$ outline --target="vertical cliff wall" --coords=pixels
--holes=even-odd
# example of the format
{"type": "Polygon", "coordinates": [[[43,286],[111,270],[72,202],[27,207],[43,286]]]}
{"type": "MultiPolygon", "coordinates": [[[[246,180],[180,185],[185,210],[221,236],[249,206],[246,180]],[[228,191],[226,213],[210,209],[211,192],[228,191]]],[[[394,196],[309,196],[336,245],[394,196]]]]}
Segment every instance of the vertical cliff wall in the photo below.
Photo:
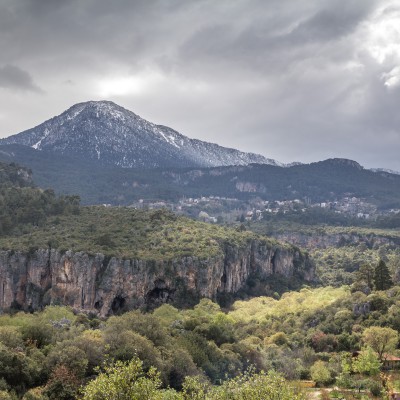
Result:
{"type": "Polygon", "coordinates": [[[320,233],[307,234],[299,232],[287,232],[283,233],[273,233],[270,235],[280,241],[281,241],[293,244],[300,247],[310,249],[349,246],[356,246],[364,243],[368,248],[372,248],[375,245],[391,245],[396,246],[400,245],[400,239],[395,235],[385,234],[387,235],[380,235],[372,232],[368,234],[354,232],[352,233],[346,232],[334,233],[318,232],[320,233]]]}
{"type": "Polygon", "coordinates": [[[74,253],[70,251],[63,253],[54,249],[40,249],[30,253],[7,251],[0,251],[0,310],[6,310],[13,307],[28,310],[37,310],[48,304],[65,304],[79,310],[96,312],[103,316],[122,310],[173,301],[176,296],[188,293],[194,296],[215,299],[221,293],[235,293],[243,287],[249,277],[267,278],[276,273],[289,278],[294,277],[310,282],[314,277],[314,268],[307,257],[294,248],[286,247],[270,247],[261,241],[252,240],[242,247],[229,244],[222,244],[224,252],[221,256],[205,259],[189,257],[167,261],[160,261],[110,258],[100,254],[91,255],[83,252],[74,253]]]}

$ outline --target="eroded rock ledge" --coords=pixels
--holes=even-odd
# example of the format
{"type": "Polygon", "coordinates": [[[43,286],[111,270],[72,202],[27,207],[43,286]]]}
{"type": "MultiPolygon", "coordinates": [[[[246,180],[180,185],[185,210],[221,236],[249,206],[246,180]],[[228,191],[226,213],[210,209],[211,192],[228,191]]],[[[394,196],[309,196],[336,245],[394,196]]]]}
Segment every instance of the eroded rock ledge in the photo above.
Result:
{"type": "Polygon", "coordinates": [[[102,254],[91,255],[87,253],[67,251],[63,253],[55,249],[41,249],[28,253],[9,251],[0,251],[0,310],[19,308],[32,311],[40,309],[49,304],[61,304],[68,305],[78,310],[95,312],[102,316],[110,315],[122,309],[130,309],[173,301],[175,296],[185,294],[216,299],[219,294],[227,293],[234,294],[243,287],[249,277],[267,278],[274,274],[280,274],[288,278],[294,277],[308,281],[314,280],[314,268],[308,257],[293,247],[271,247],[260,241],[254,240],[241,247],[224,243],[222,255],[214,258],[202,259],[187,257],[170,261],[157,261],[132,259],[128,260],[106,257],[102,254]]]}

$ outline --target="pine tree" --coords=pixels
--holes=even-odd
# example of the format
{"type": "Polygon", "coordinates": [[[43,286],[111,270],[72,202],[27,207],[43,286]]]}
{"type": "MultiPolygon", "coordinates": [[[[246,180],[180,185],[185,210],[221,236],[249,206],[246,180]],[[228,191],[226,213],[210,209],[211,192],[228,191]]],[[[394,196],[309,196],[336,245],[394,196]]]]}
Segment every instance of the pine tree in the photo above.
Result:
{"type": "Polygon", "coordinates": [[[375,271],[375,268],[370,264],[362,264],[356,274],[356,277],[359,282],[365,282],[372,291],[373,287],[373,283],[375,271]]]}
{"type": "Polygon", "coordinates": [[[376,267],[375,268],[374,279],[375,289],[378,290],[384,290],[388,289],[393,286],[393,282],[390,275],[390,272],[385,262],[381,259],[380,260],[376,267]]]}

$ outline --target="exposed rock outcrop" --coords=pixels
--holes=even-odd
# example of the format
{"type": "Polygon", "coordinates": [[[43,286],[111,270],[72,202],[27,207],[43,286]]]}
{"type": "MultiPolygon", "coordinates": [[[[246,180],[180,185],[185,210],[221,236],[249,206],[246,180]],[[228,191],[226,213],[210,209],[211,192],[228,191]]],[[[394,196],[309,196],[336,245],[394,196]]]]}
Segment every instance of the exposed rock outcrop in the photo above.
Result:
{"type": "Polygon", "coordinates": [[[379,246],[387,244],[392,245],[400,245],[400,238],[393,236],[381,236],[373,234],[351,233],[331,233],[307,234],[296,232],[287,232],[285,233],[271,233],[271,235],[278,240],[286,242],[308,249],[335,247],[350,246],[365,244],[368,248],[372,248],[376,245],[379,246]]]}
{"type": "Polygon", "coordinates": [[[128,309],[160,304],[171,301],[179,294],[186,293],[196,296],[214,299],[221,293],[235,293],[243,287],[249,277],[267,278],[274,274],[280,274],[288,278],[295,277],[308,281],[314,280],[314,268],[308,257],[293,247],[271,247],[262,241],[252,240],[242,247],[225,243],[223,255],[214,258],[202,259],[187,257],[170,261],[132,260],[105,257],[101,254],[92,255],[82,252],[74,253],[70,251],[63,253],[55,249],[40,249],[30,253],[7,251],[0,251],[0,310],[6,310],[12,307],[28,310],[37,310],[48,304],[65,304],[79,310],[96,312],[103,316],[115,313],[122,309],[128,309]]]}
{"type": "Polygon", "coordinates": [[[238,181],[235,186],[236,188],[239,192],[256,193],[264,193],[266,192],[266,188],[263,184],[259,183],[255,183],[249,182],[238,181]]]}

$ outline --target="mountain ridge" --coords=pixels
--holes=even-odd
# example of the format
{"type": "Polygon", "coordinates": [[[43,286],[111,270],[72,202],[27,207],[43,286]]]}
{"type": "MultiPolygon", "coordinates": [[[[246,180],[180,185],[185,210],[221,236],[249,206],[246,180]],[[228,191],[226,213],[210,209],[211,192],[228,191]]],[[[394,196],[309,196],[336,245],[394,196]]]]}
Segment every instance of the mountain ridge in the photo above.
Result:
{"type": "Polygon", "coordinates": [[[0,145],[17,144],[28,146],[36,150],[45,150],[60,154],[78,156],[99,161],[103,164],[114,165],[126,168],[190,167],[209,167],[235,165],[247,165],[251,163],[256,163],[272,165],[282,165],[276,161],[257,154],[244,152],[231,148],[222,147],[217,144],[189,138],[170,128],[163,125],[156,125],[140,117],[136,114],[110,101],[90,101],[76,104],[59,115],[52,118],[35,127],[0,140],[0,145]]]}
{"type": "Polygon", "coordinates": [[[110,165],[100,165],[94,160],[87,160],[59,155],[46,151],[41,152],[23,145],[2,145],[0,149],[0,161],[20,164],[32,170],[35,182],[40,187],[45,188],[52,187],[59,194],[67,195],[80,194],[83,204],[99,204],[128,205],[140,199],[145,199],[153,201],[164,200],[177,201],[183,197],[219,196],[247,200],[257,196],[270,201],[308,198],[312,202],[334,201],[345,196],[353,196],[368,199],[372,203],[384,208],[400,208],[400,176],[387,173],[369,171],[352,160],[332,159],[309,164],[303,164],[285,168],[269,165],[252,164],[247,166],[225,166],[210,168],[178,168],[138,169],[123,168],[110,165]]]}

